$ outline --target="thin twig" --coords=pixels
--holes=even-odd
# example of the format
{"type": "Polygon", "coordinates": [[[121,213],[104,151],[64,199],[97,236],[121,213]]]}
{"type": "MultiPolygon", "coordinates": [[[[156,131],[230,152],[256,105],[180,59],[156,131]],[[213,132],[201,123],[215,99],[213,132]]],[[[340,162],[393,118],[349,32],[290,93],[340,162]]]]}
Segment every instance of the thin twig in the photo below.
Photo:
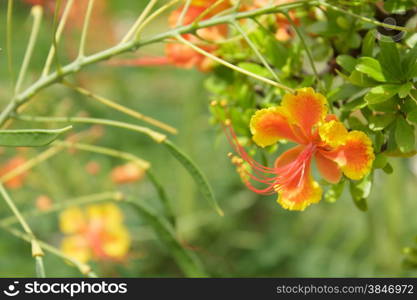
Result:
{"type": "Polygon", "coordinates": [[[7,13],[6,43],[8,66],[13,92],[15,83],[14,80],[13,59],[13,47],[12,43],[13,25],[13,0],[8,0],[7,13]]]}
{"type": "Polygon", "coordinates": [[[43,71],[41,76],[44,77],[48,74],[54,57],[57,51],[57,45],[59,41],[64,29],[70,12],[73,4],[75,0],[68,0],[65,7],[60,21],[55,34],[54,35],[54,42],[51,47],[48,54],[43,71]]]}
{"type": "Polygon", "coordinates": [[[177,129],[171,126],[153,118],[147,116],[132,109],[128,108],[109,99],[95,94],[92,92],[80,87],[74,85],[66,81],[61,82],[67,86],[79,93],[97,101],[111,108],[142,121],[150,124],[154,126],[162,129],[173,134],[177,134],[177,129]]]}
{"type": "MultiPolygon", "coordinates": [[[[110,200],[115,201],[119,201],[123,199],[123,195],[119,192],[104,192],[100,193],[94,194],[73,198],[62,201],[57,202],[52,205],[49,209],[45,211],[41,211],[37,209],[26,212],[22,212],[22,215],[29,217],[34,217],[43,216],[55,212],[60,211],[72,206],[85,205],[110,200]]],[[[0,224],[3,226],[9,226],[14,224],[19,221],[15,216],[11,216],[0,220],[0,224]]]]}
{"type": "Polygon", "coordinates": [[[160,143],[164,142],[168,136],[152,130],[146,127],[136,125],[124,122],[112,120],[96,118],[78,117],[46,117],[32,116],[18,115],[14,115],[14,118],[21,120],[36,122],[56,122],[73,123],[94,124],[103,125],[122,128],[127,129],[147,135],[155,141],[155,142],[160,143]]]}
{"type": "MultiPolygon", "coordinates": [[[[86,264],[81,262],[74,258],[65,254],[58,249],[42,241],[38,240],[39,245],[46,251],[59,257],[70,263],[78,268],[81,274],[91,277],[96,277],[95,273],[92,270],[90,266],[86,264]]],[[[8,227],[1,224],[0,223],[0,227],[17,237],[28,242],[31,242],[31,236],[13,228],[8,227]]]]}
{"type": "Polygon", "coordinates": [[[247,19],[266,14],[272,14],[283,11],[287,9],[293,9],[307,4],[314,5],[318,3],[316,0],[312,1],[304,1],[306,0],[277,5],[269,6],[253,10],[238,13],[231,15],[227,15],[206,20],[199,23],[197,28],[192,25],[186,25],[155,35],[147,40],[131,40],[125,43],[119,44],[113,47],[88,56],[81,60],[76,60],[63,67],[60,73],[55,72],[45,77],[39,79],[23,92],[15,96],[15,100],[10,101],[8,105],[0,112],[0,125],[2,125],[18,107],[30,99],[41,90],[57,82],[58,79],[77,72],[87,66],[98,62],[103,61],[120,54],[132,51],[150,44],[160,42],[178,35],[194,32],[197,29],[204,28],[228,23],[233,20],[247,19]]]}
{"type": "Polygon", "coordinates": [[[150,0],[143,11],[130,29],[120,42],[122,44],[126,42],[136,35],[134,34],[136,33],[138,28],[142,23],[148,15],[158,0],[150,0]]]}
{"type": "Polygon", "coordinates": [[[78,59],[81,59],[85,57],[85,47],[88,30],[89,28],[92,11],[94,4],[95,0],[89,0],[86,12],[82,30],[79,49],[78,59]]]}
{"type": "Polygon", "coordinates": [[[321,79],[316,67],[312,53],[305,39],[303,34],[296,24],[294,22],[289,14],[285,12],[286,13],[283,13],[297,34],[305,50],[312,69],[315,75],[321,91],[325,93],[325,87],[321,79]]]}
{"type": "Polygon", "coordinates": [[[280,80],[278,76],[274,70],[271,67],[264,56],[262,55],[256,46],[242,28],[237,22],[232,22],[232,23],[243,37],[251,48],[261,61],[265,67],[271,74],[277,82],[280,82],[280,80]]]}
{"type": "Polygon", "coordinates": [[[32,8],[31,13],[34,19],[32,29],[29,40],[28,44],[20,71],[18,77],[15,88],[15,95],[19,92],[27,71],[28,66],[30,62],[39,31],[42,18],[43,10],[41,6],[37,5],[32,8]]]}
{"type": "Polygon", "coordinates": [[[244,69],[234,65],[198,47],[193,44],[185,39],[179,35],[175,38],[182,43],[188,46],[197,52],[227,67],[236,71],[264,82],[271,85],[292,93],[295,91],[293,89],[282,84],[271,80],[262,76],[255,74],[244,69]]]}

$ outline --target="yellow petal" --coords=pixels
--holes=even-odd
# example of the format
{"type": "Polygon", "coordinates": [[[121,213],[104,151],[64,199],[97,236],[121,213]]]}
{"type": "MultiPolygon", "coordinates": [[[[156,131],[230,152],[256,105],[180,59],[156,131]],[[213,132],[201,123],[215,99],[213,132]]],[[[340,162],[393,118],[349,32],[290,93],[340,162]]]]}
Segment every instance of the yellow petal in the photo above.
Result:
{"type": "Polygon", "coordinates": [[[368,136],[364,133],[360,131],[353,131],[349,132],[347,140],[345,145],[343,146],[343,150],[345,162],[341,167],[344,174],[349,178],[355,180],[361,179],[369,173],[371,169],[375,157],[372,145],[372,142],[368,136]]]}
{"type": "Polygon", "coordinates": [[[268,146],[274,144],[279,140],[284,139],[292,141],[297,142],[297,138],[294,134],[290,124],[284,111],[281,107],[270,107],[272,108],[262,109],[257,111],[252,117],[250,123],[250,129],[253,136],[253,139],[256,144],[262,147],[268,146]]]}
{"type": "Polygon", "coordinates": [[[348,132],[344,125],[339,121],[331,120],[331,121],[324,123],[319,126],[319,135],[322,141],[326,144],[332,147],[338,147],[345,144],[348,136],[348,132]]]}
{"type": "Polygon", "coordinates": [[[107,237],[103,244],[103,250],[106,255],[113,258],[119,259],[125,257],[129,249],[131,241],[129,233],[124,226],[119,226],[110,231],[106,233],[107,237]]]}
{"type": "Polygon", "coordinates": [[[312,179],[312,177],[308,174],[300,187],[293,189],[287,189],[283,188],[279,193],[279,196],[277,202],[285,209],[296,211],[302,211],[306,208],[312,204],[317,203],[321,200],[322,194],[322,190],[318,183],[312,179]]]}
{"type": "Polygon", "coordinates": [[[91,257],[91,252],[89,248],[88,241],[81,235],[74,235],[65,238],[62,240],[61,247],[62,251],[67,255],[79,261],[84,263],[88,261],[91,257]]]}
{"type": "Polygon", "coordinates": [[[65,210],[60,214],[59,221],[60,229],[63,233],[67,234],[71,234],[79,232],[85,228],[86,224],[86,218],[84,214],[79,207],[72,207],[65,210]]]}

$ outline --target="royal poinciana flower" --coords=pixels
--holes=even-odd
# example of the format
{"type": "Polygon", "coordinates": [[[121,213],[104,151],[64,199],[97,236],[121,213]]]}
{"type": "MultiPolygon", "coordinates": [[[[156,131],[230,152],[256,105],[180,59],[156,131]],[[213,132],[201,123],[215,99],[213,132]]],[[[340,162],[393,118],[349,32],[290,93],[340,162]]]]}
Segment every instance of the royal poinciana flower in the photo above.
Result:
{"type": "Polygon", "coordinates": [[[119,208],[113,204],[98,204],[89,206],[84,210],[77,207],[70,208],[62,212],[60,216],[60,228],[63,233],[67,235],[62,241],[61,248],[64,253],[82,262],[86,262],[90,260],[106,260],[119,261],[124,259],[128,252],[131,241],[127,228],[123,225],[123,215],[119,208]]]}
{"type": "Polygon", "coordinates": [[[357,180],[361,179],[370,172],[374,158],[374,154],[371,140],[363,131],[348,131],[335,115],[328,114],[327,98],[310,88],[298,89],[295,94],[285,94],[280,106],[258,110],[251,118],[250,127],[254,142],[261,147],[273,145],[282,140],[287,140],[298,145],[280,155],[276,160],[273,167],[263,166],[250,157],[238,141],[232,127],[228,126],[230,139],[241,159],[234,159],[243,180],[250,189],[259,194],[269,194],[278,193],[278,202],[283,208],[291,210],[303,210],[311,204],[319,202],[322,196],[322,190],[311,174],[311,163],[314,158],[318,169],[324,179],[333,184],[338,183],[343,174],[350,179],[357,180]],[[264,184],[266,186],[260,189],[252,185],[252,181],[264,184]],[[249,171],[243,166],[248,166],[249,171]]]}

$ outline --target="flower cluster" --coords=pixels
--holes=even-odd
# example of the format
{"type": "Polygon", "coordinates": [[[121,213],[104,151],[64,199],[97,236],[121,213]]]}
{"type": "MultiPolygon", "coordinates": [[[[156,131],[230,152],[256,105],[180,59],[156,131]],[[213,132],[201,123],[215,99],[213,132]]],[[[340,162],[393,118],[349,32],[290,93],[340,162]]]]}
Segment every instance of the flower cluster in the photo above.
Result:
{"type": "Polygon", "coordinates": [[[128,252],[131,242],[129,233],[123,222],[123,215],[119,208],[113,204],[98,204],[89,206],[84,210],[77,207],[70,208],[62,212],[60,216],[60,229],[67,236],[63,239],[61,247],[64,253],[82,262],[86,262],[92,259],[97,260],[115,260],[119,261],[125,258],[128,252]]]}

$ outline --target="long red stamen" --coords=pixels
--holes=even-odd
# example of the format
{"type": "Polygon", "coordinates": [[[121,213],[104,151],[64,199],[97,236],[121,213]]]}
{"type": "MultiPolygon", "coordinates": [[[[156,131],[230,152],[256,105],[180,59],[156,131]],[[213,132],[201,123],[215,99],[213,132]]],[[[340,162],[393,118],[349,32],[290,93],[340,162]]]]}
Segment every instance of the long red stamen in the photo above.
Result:
{"type": "MultiPolygon", "coordinates": [[[[313,155],[316,150],[316,146],[312,144],[307,145],[305,149],[301,152],[295,160],[285,166],[272,168],[264,166],[252,158],[240,144],[232,126],[226,123],[224,129],[227,139],[241,159],[249,165],[252,172],[241,168],[240,172],[245,177],[243,181],[249,189],[259,194],[269,195],[282,190],[286,187],[300,187],[306,175],[306,170],[309,166],[313,155]],[[260,189],[253,186],[250,180],[252,180],[267,185],[265,189],[260,189]]],[[[238,163],[238,167],[242,167],[241,163],[238,163]]]]}

